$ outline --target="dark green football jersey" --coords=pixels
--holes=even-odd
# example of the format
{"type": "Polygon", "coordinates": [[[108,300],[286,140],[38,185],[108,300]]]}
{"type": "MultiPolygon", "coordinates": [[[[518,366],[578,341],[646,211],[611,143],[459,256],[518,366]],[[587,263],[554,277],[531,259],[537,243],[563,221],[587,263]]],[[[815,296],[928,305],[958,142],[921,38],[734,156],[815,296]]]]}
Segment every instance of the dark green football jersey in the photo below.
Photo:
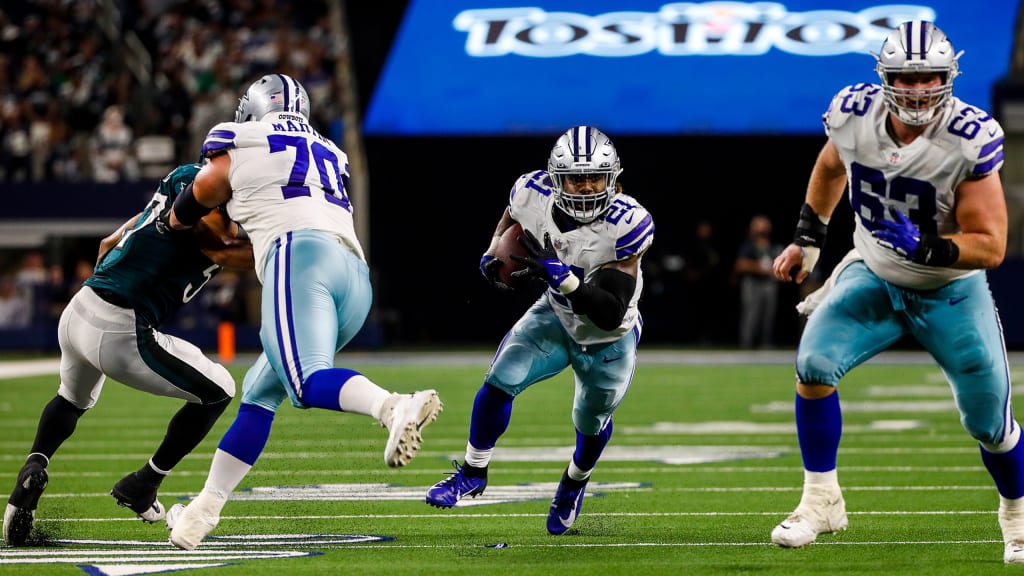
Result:
{"type": "Polygon", "coordinates": [[[178,166],[162,180],[152,199],[133,227],[125,231],[118,243],[104,255],[85,285],[112,291],[131,304],[139,319],[154,327],[158,326],[194,297],[199,291],[221,268],[200,252],[198,243],[191,233],[161,233],[156,226],[156,218],[194,179],[201,166],[197,163],[178,166]]]}

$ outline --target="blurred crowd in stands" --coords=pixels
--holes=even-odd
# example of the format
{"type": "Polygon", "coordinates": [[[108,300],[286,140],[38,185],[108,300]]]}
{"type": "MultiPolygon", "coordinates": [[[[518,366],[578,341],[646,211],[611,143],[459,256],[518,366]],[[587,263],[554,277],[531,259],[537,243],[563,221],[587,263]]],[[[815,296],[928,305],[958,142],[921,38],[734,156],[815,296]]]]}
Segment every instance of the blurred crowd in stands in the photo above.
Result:
{"type": "MultiPolygon", "coordinates": [[[[22,0],[0,4],[0,182],[99,182],[156,181],[177,164],[198,161],[204,135],[215,123],[233,120],[240,92],[253,80],[272,70],[299,78],[314,103],[312,124],[333,141],[342,142],[341,109],[347,105],[336,68],[346,63],[349,43],[330,0],[283,1],[275,0],[22,0]]],[[[95,249],[87,243],[69,257],[66,251],[0,247],[0,329],[54,326],[65,304],[93,270],[95,249]]],[[[226,319],[258,322],[258,304],[249,295],[257,292],[255,274],[222,273],[203,291],[201,301],[182,310],[174,322],[179,328],[200,328],[226,319]]]]}
{"type": "MultiPolygon", "coordinates": [[[[233,120],[240,92],[257,77],[274,70],[301,80],[313,104],[312,125],[333,141],[343,144],[343,110],[351,109],[340,71],[348,66],[349,46],[340,0],[21,0],[0,3],[0,182],[150,182],[154,184],[178,163],[197,161],[206,131],[219,122],[233,120]]],[[[716,235],[710,220],[703,220],[676,245],[667,241],[656,243],[656,252],[645,260],[648,305],[666,312],[644,327],[650,337],[707,346],[735,343],[738,320],[732,306],[709,306],[708,302],[735,299],[742,270],[730,272],[733,253],[722,248],[729,243],[716,235]]],[[[30,327],[52,335],[62,309],[93,270],[99,238],[52,241],[39,247],[0,246],[0,331],[30,327]]],[[[259,325],[259,288],[254,274],[221,273],[176,316],[170,329],[213,328],[222,320],[259,325]]],[[[766,332],[759,346],[771,346],[771,334],[766,332]]]]}
{"type": "MultiPolygon", "coordinates": [[[[28,250],[0,257],[0,265],[6,271],[0,275],[0,330],[17,330],[31,327],[51,331],[55,330],[63,309],[93,271],[94,261],[84,257],[74,260],[71,274],[66,273],[63,263],[47,263],[43,250],[28,250]]],[[[223,271],[211,280],[196,300],[185,306],[165,328],[175,330],[215,329],[221,321],[258,325],[259,290],[256,278],[230,271],[223,271]]]]}
{"type": "Polygon", "coordinates": [[[342,94],[335,69],[347,56],[347,38],[331,21],[332,12],[325,1],[220,0],[24,0],[0,5],[0,181],[88,181],[111,182],[159,177],[160,168],[196,159],[207,130],[218,122],[232,120],[240,90],[267,71],[280,71],[300,79],[315,104],[313,124],[328,137],[340,142],[342,94]]]}

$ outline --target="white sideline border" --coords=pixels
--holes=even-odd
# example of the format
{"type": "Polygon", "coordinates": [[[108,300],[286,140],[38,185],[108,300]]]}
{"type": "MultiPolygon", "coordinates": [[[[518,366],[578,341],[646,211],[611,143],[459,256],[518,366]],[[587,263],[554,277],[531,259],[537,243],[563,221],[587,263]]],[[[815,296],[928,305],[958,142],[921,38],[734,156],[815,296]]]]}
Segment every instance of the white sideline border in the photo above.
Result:
{"type": "MultiPolygon", "coordinates": [[[[710,350],[640,349],[638,353],[638,365],[765,365],[790,365],[794,362],[796,351],[787,349],[771,350],[710,350]]],[[[493,358],[493,351],[417,351],[413,352],[343,352],[336,357],[336,365],[473,366],[487,366],[493,358]]],[[[30,360],[0,360],[0,380],[40,375],[59,374],[59,357],[50,357],[30,360]]],[[[934,360],[924,351],[886,351],[870,360],[867,364],[890,365],[934,365],[934,360]]],[[[256,354],[240,354],[230,365],[247,366],[256,360],[256,354]]],[[[1024,352],[1009,352],[1008,357],[1011,365],[1024,364],[1024,352]]]]}

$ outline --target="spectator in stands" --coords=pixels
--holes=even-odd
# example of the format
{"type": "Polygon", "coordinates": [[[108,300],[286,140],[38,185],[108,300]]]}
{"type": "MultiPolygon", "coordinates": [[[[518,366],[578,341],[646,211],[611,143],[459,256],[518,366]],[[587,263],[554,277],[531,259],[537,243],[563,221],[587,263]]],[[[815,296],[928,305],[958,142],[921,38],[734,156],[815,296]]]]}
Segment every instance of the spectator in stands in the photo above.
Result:
{"type": "Polygon", "coordinates": [[[747,240],[741,245],[734,267],[734,274],[738,280],[740,291],[740,324],[739,343],[741,348],[749,349],[757,345],[763,348],[772,347],[778,301],[778,284],[775,280],[772,265],[774,258],[782,252],[782,246],[772,242],[772,223],[766,215],[755,215],[750,222],[747,240]]]}
{"type": "Polygon", "coordinates": [[[91,145],[91,154],[93,165],[93,179],[98,182],[109,183],[137,179],[138,169],[133,150],[134,136],[131,128],[125,124],[121,106],[113,105],[104,110],[103,118],[94,135],[91,145]]]}
{"type": "Polygon", "coordinates": [[[10,329],[25,328],[30,325],[31,308],[29,303],[18,288],[13,276],[5,275],[0,278],[0,329],[10,329]]]}

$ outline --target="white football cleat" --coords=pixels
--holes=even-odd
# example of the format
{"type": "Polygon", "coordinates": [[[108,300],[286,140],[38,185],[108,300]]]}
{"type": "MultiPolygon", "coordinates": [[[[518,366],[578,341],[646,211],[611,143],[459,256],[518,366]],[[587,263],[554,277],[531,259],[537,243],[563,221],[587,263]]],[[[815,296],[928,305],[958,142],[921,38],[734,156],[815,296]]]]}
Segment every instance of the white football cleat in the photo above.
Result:
{"type": "Polygon", "coordinates": [[[185,505],[176,502],[171,508],[166,511],[165,520],[168,530],[172,530],[176,524],[178,519],[185,508],[185,505]]]}
{"type": "Polygon", "coordinates": [[[815,541],[818,534],[838,532],[847,528],[848,522],[844,500],[838,486],[806,485],[799,505],[791,515],[772,530],[771,539],[774,544],[789,548],[798,548],[815,541]]]}
{"type": "Polygon", "coordinates": [[[1015,540],[1006,543],[1004,550],[1004,563],[1009,564],[1020,564],[1024,563],[1024,540],[1015,540]]]}
{"type": "Polygon", "coordinates": [[[1000,502],[998,517],[1005,545],[1004,550],[1004,562],[1008,564],[1017,564],[1024,563],[1024,506],[1024,499],[1010,500],[1000,496],[1000,502]]]}
{"type": "Polygon", "coordinates": [[[166,521],[170,532],[169,541],[175,546],[184,550],[194,550],[205,537],[214,530],[219,522],[220,513],[227,500],[207,491],[203,491],[187,506],[176,504],[166,513],[166,521]]]}
{"type": "Polygon", "coordinates": [[[437,418],[438,414],[443,410],[443,406],[435,390],[430,389],[409,394],[392,394],[384,403],[380,420],[381,425],[389,430],[389,436],[384,453],[385,463],[390,467],[399,467],[407,465],[416,454],[422,443],[422,430],[437,418]]]}

